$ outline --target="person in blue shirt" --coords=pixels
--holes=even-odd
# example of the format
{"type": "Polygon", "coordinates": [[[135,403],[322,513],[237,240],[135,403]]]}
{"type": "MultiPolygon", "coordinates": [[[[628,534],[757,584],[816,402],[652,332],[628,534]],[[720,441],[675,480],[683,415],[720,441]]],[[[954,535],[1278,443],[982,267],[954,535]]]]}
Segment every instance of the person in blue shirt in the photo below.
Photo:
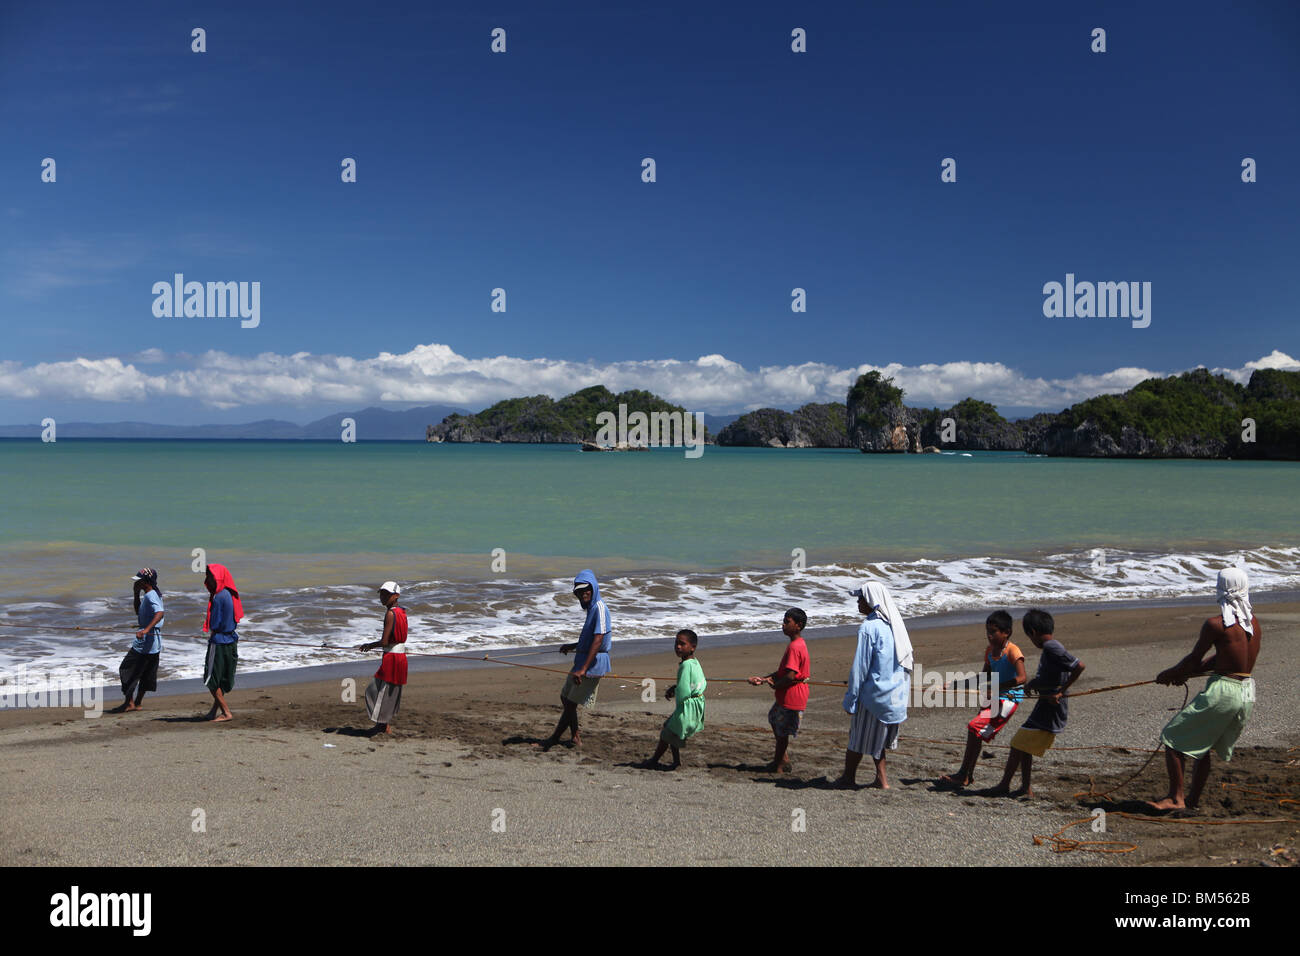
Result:
{"type": "Polygon", "coordinates": [[[161,649],[161,622],[164,616],[164,607],[157,581],[157,570],[144,567],[133,578],[133,600],[138,626],[133,643],[118,670],[125,702],[109,712],[118,713],[142,710],[142,700],[147,692],[157,690],[157,674],[161,649]]]}
{"type": "Polygon", "coordinates": [[[204,629],[210,636],[205,660],[203,680],[214,700],[206,719],[221,722],[234,719],[225,697],[232,689],[237,666],[237,650],[238,634],[236,628],[243,615],[242,604],[238,590],[228,569],[221,564],[208,564],[205,576],[205,585],[210,595],[204,629]]]}
{"type": "Polygon", "coordinates": [[[570,730],[572,747],[580,749],[581,743],[577,711],[578,706],[591,707],[595,705],[599,679],[610,671],[611,632],[609,612],[600,596],[599,585],[592,570],[583,570],[574,578],[573,593],[586,613],[583,627],[578,642],[561,646],[561,653],[575,653],[574,666],[566,678],[561,697],[563,712],[553,733],[547,738],[535,744],[545,750],[557,744],[566,728],[570,730]]]}
{"type": "Polygon", "coordinates": [[[852,717],[843,775],[832,783],[836,787],[851,789],[856,787],[856,772],[863,755],[870,754],[875,764],[876,778],[868,787],[888,789],[884,750],[896,749],[899,729],[907,716],[907,700],[913,663],[913,652],[906,626],[887,588],[881,583],[868,580],[852,593],[857,599],[859,613],[867,615],[859,629],[857,647],[842,708],[852,717]]]}

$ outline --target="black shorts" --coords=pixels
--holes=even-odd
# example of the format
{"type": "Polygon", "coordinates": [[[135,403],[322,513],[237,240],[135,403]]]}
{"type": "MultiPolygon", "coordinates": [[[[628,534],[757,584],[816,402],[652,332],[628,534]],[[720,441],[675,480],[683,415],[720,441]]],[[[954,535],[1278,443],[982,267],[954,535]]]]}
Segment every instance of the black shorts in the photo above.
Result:
{"type": "Polygon", "coordinates": [[[143,654],[132,649],[128,651],[119,669],[123,697],[130,698],[137,692],[152,692],[157,690],[157,676],[160,654],[143,654]]]}

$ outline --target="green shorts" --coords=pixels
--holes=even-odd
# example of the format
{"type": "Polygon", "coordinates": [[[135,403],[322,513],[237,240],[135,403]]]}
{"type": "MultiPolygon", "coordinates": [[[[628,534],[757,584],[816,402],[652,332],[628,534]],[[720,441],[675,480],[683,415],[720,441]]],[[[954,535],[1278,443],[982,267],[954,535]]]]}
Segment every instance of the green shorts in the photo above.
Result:
{"type": "Polygon", "coordinates": [[[582,678],[581,683],[575,683],[573,675],[571,672],[567,677],[561,694],[564,699],[587,708],[593,707],[596,703],[598,686],[600,678],[587,675],[582,678]]]}
{"type": "Polygon", "coordinates": [[[1224,761],[1230,761],[1235,743],[1251,714],[1255,697],[1255,686],[1252,678],[1239,679],[1220,675],[1213,675],[1199,694],[1165,726],[1161,736],[1162,743],[1170,750],[1198,759],[1215,750],[1224,761]]]}
{"type": "Polygon", "coordinates": [[[204,676],[204,684],[211,692],[219,689],[224,693],[230,692],[233,687],[237,664],[237,643],[220,644],[210,641],[205,659],[204,676]]]}

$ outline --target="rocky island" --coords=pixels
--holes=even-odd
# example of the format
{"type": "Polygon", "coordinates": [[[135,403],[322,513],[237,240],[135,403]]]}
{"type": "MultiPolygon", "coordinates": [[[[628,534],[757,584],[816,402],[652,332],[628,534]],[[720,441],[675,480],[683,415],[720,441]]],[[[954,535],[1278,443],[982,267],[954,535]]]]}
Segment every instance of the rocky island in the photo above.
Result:
{"type": "MultiPolygon", "coordinates": [[[[426,442],[553,443],[588,444],[601,451],[606,447],[617,449],[618,442],[598,445],[598,416],[605,412],[618,419],[620,407],[647,415],[681,416],[675,421],[682,422],[689,413],[681,406],[672,404],[648,391],[630,390],[615,394],[601,384],[586,388],[557,400],[541,395],[504,400],[476,414],[453,414],[426,428],[426,442]]],[[[634,450],[643,443],[634,441],[626,443],[628,450],[634,450]]]]}
{"type": "MultiPolygon", "coordinates": [[[[902,389],[875,370],[858,377],[843,403],[808,404],[792,412],[767,407],[744,414],[718,432],[717,445],[792,448],[853,448],[872,453],[920,453],[926,451],[1015,451],[1065,457],[1300,459],[1300,372],[1257,369],[1245,386],[1201,368],[1180,375],[1145,380],[1122,394],[1096,396],[1058,412],[1007,421],[992,404],[969,397],[946,409],[907,407],[902,389]]],[[[616,395],[603,386],[593,386],[555,401],[544,395],[505,400],[475,415],[452,414],[426,429],[426,440],[434,442],[559,442],[596,446],[598,413],[617,414],[619,404],[647,413],[686,413],[685,409],[645,391],[631,390],[616,395]]]]}
{"type": "Polygon", "coordinates": [[[848,393],[847,424],[850,444],[865,452],[921,452],[927,445],[946,450],[1000,450],[1069,457],[1300,459],[1300,372],[1256,370],[1245,387],[1202,368],[1175,376],[1145,380],[1123,394],[1095,396],[1055,414],[1045,413],[1014,421],[1005,420],[992,405],[968,397],[947,410],[905,407],[902,390],[875,371],[861,376],[848,393]]]}

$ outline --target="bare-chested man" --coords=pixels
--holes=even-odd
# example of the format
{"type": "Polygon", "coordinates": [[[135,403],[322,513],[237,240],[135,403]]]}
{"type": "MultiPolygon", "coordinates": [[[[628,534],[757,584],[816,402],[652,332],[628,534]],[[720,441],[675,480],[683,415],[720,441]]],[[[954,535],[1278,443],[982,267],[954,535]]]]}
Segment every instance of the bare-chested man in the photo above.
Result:
{"type": "Polygon", "coordinates": [[[1220,570],[1216,585],[1221,614],[1205,621],[1195,647],[1187,657],[1155,678],[1158,683],[1181,685],[1194,676],[1213,671],[1204,689],[1166,725],[1160,738],[1166,749],[1166,762],[1170,785],[1167,798],[1149,804],[1160,811],[1196,807],[1210,772],[1210,750],[1216,750],[1224,761],[1230,761],[1234,744],[1250,716],[1256,694],[1251,674],[1260,649],[1261,627],[1250,606],[1247,575],[1240,567],[1220,570]],[[1184,802],[1185,763],[1188,756],[1196,760],[1188,795],[1184,802]],[[1213,647],[1214,655],[1204,657],[1213,647]]]}

